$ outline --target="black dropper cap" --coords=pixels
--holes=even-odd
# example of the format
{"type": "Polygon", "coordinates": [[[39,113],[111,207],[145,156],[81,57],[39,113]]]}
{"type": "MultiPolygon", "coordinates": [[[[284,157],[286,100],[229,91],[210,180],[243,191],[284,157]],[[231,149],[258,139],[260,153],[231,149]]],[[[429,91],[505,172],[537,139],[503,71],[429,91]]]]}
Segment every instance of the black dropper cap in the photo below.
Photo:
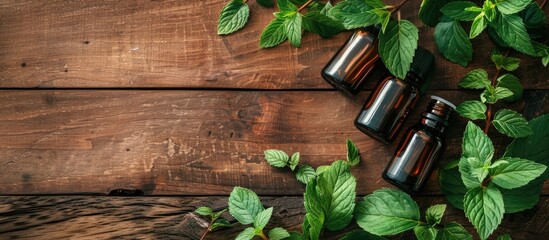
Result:
{"type": "Polygon", "coordinates": [[[418,47],[415,52],[415,57],[414,55],[413,61],[411,65],[410,72],[414,74],[416,77],[418,81],[424,81],[426,77],[431,70],[434,66],[434,57],[427,49],[418,46],[418,47]]]}

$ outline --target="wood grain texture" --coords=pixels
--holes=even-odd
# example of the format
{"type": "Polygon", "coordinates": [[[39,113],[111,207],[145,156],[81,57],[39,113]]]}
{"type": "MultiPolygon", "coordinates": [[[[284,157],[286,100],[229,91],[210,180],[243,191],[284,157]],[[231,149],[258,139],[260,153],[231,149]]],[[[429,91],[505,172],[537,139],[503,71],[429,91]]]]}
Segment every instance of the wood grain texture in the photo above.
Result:
{"type": "MultiPolygon", "coordinates": [[[[227,207],[227,197],[142,197],[130,198],[78,196],[31,196],[27,197],[0,197],[0,239],[166,239],[199,239],[209,222],[192,212],[199,206],[208,206],[219,210],[227,207]]],[[[493,236],[509,233],[514,240],[529,239],[548,239],[549,229],[546,223],[549,221],[549,197],[543,197],[538,205],[533,209],[520,213],[505,215],[502,223],[493,236]]],[[[280,226],[292,231],[300,231],[305,213],[302,197],[261,197],[262,203],[266,206],[274,208],[273,215],[266,229],[280,226]]],[[[233,239],[245,228],[235,220],[226,212],[222,216],[230,221],[234,227],[210,233],[206,239],[233,239]]],[[[464,226],[471,234],[476,235],[475,231],[462,212],[449,206],[442,221],[444,223],[456,221],[464,226]]],[[[446,202],[439,197],[415,197],[422,212],[429,206],[446,202]]],[[[353,223],[345,229],[337,232],[324,232],[321,239],[337,239],[353,229],[358,229],[357,225],[353,223]]],[[[414,239],[412,232],[396,236],[391,239],[414,239]]]]}
{"type": "MultiPolygon", "coordinates": [[[[354,128],[353,122],[369,92],[365,92],[355,99],[349,99],[334,91],[166,91],[127,91],[117,90],[105,91],[83,90],[12,90],[0,92],[0,194],[105,193],[117,188],[142,189],[146,194],[211,195],[228,194],[235,185],[252,188],[260,194],[279,195],[301,195],[304,189],[289,170],[272,168],[263,158],[263,151],[272,148],[281,149],[290,153],[300,151],[302,162],[317,167],[345,157],[345,138],[352,138],[360,149],[364,161],[353,172],[364,185],[357,190],[361,195],[389,185],[379,175],[393,155],[396,145],[385,145],[372,139],[354,128]]],[[[523,112],[528,119],[549,111],[548,91],[526,91],[523,101],[498,107],[507,107],[523,112]]],[[[461,137],[466,121],[455,116],[447,133],[447,146],[442,156],[443,161],[457,159],[461,151],[461,137]]],[[[477,92],[455,91],[430,91],[429,94],[438,95],[456,103],[477,97],[477,92]]],[[[429,99],[424,95],[405,126],[410,126],[417,122],[429,99]]],[[[496,156],[501,156],[509,139],[493,131],[496,156]]],[[[433,177],[423,193],[438,194],[437,178],[433,177]]],[[[549,193],[549,186],[545,186],[544,193],[549,193]]]]}
{"type": "MultiPolygon", "coordinates": [[[[93,87],[126,88],[169,87],[194,88],[304,89],[330,89],[331,87],[320,78],[320,70],[351,33],[343,33],[332,39],[324,39],[309,33],[304,34],[302,49],[292,48],[286,43],[274,49],[259,50],[258,39],[261,32],[271,19],[273,10],[260,7],[254,2],[250,2],[251,12],[250,21],[243,30],[235,34],[223,37],[216,35],[217,15],[227,0],[191,1],[150,1],[146,0],[128,1],[106,0],[102,1],[68,0],[36,1],[0,1],[0,88],[84,88],[93,87]]],[[[473,40],[475,54],[473,62],[466,69],[444,60],[440,54],[435,53],[438,66],[434,74],[433,89],[456,89],[458,80],[468,71],[475,68],[487,68],[492,75],[495,71],[488,58],[493,46],[487,35],[483,35],[473,40]]],[[[544,68],[538,59],[525,57],[517,73],[526,89],[547,89],[549,82],[549,68],[544,68]]],[[[433,35],[434,29],[423,25],[416,16],[419,9],[420,1],[411,1],[402,8],[403,17],[415,23],[420,29],[420,45],[436,53],[433,35]]],[[[371,89],[376,81],[370,81],[365,88],[371,89]]],[[[514,52],[510,56],[523,56],[514,52]]],[[[398,1],[385,1],[389,4],[398,1]]]]}

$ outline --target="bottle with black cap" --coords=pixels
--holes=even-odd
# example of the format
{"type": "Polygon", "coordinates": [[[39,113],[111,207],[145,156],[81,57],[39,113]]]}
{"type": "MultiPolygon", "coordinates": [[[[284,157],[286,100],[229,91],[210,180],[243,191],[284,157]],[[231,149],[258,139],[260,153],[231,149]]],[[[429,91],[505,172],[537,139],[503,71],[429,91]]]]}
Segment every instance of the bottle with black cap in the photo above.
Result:
{"type": "Polygon", "coordinates": [[[444,99],[436,96],[432,96],[427,108],[422,114],[421,120],[415,125],[409,128],[397,148],[395,156],[387,166],[382,176],[387,181],[409,192],[413,193],[419,191],[426,182],[431,174],[433,168],[436,164],[436,160],[444,144],[443,139],[443,135],[448,126],[448,120],[455,109],[455,105],[444,99]]]}
{"type": "Polygon", "coordinates": [[[373,26],[373,27],[358,29],[354,33],[332,58],[321,71],[322,77],[335,88],[346,95],[352,97],[358,93],[363,87],[367,78],[375,78],[375,75],[380,75],[385,68],[381,62],[378,53],[378,42],[377,35],[379,31],[379,26],[373,26]]]}
{"type": "Polygon", "coordinates": [[[372,137],[386,143],[392,142],[396,137],[409,113],[419,99],[421,85],[424,84],[428,74],[434,66],[434,56],[427,50],[418,46],[410,70],[404,80],[393,76],[389,76],[379,82],[374,89],[355,120],[355,125],[358,129],[372,137]]]}

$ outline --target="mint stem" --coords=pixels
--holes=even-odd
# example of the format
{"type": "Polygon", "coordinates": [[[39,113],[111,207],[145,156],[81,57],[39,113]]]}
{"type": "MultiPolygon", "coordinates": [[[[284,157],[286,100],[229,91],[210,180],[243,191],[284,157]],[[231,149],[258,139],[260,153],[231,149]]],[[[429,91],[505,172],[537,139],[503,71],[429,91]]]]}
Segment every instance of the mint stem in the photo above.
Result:
{"type": "Polygon", "coordinates": [[[408,3],[408,0],[403,0],[403,1],[399,3],[396,7],[391,10],[391,14],[392,13],[399,10],[407,1],[408,3]]]}
{"type": "Polygon", "coordinates": [[[207,234],[211,231],[211,227],[213,224],[214,220],[212,219],[209,224],[207,228],[206,229],[206,230],[201,237],[200,240],[204,240],[207,234]]]}
{"type": "Polygon", "coordinates": [[[540,6],[540,10],[541,8],[542,10],[545,5],[547,1],[548,0],[544,0],[540,6]]]}
{"type": "Polygon", "coordinates": [[[308,1],[300,7],[297,11],[298,12],[300,12],[314,1],[315,0],[310,0],[308,1]]]}
{"type": "MultiPolygon", "coordinates": [[[[487,112],[486,116],[484,132],[485,134],[489,134],[488,133],[492,118],[492,105],[494,104],[488,104],[487,112]]],[[[497,85],[496,84],[497,78],[498,78],[501,70],[501,66],[500,68],[496,67],[497,70],[496,73],[492,79],[491,84],[493,86],[497,85]]],[[[508,55],[510,51],[510,49],[507,49],[506,53],[505,53],[504,57],[505,59],[508,55]]]]}

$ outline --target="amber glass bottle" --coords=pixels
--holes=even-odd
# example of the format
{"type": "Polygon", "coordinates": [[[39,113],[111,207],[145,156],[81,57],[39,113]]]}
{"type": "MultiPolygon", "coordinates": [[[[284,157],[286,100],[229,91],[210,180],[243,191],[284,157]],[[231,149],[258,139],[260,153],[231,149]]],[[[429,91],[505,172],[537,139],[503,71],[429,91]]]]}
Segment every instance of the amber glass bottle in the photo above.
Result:
{"type": "Polygon", "coordinates": [[[321,75],[326,81],[346,95],[351,97],[357,94],[364,85],[368,76],[374,75],[373,71],[381,72],[384,67],[376,70],[375,65],[382,65],[379,60],[377,45],[378,45],[377,34],[379,30],[373,26],[369,28],[356,30],[355,32],[332,58],[322,70],[321,75]]]}
{"type": "Polygon", "coordinates": [[[394,158],[388,165],[382,176],[387,181],[409,192],[418,192],[428,179],[431,173],[437,157],[443,147],[443,134],[448,125],[448,120],[455,106],[446,100],[436,96],[431,96],[432,99],[428,106],[426,111],[422,113],[422,117],[420,122],[410,128],[404,136],[398,147],[394,158]]]}
{"type": "Polygon", "coordinates": [[[415,54],[411,68],[405,79],[400,79],[394,76],[390,76],[383,79],[377,84],[355,121],[355,126],[360,130],[368,135],[386,143],[393,142],[400,130],[405,119],[410,111],[414,107],[420,96],[420,87],[424,82],[428,74],[434,65],[434,58],[430,52],[424,48],[418,47],[415,54]]]}

